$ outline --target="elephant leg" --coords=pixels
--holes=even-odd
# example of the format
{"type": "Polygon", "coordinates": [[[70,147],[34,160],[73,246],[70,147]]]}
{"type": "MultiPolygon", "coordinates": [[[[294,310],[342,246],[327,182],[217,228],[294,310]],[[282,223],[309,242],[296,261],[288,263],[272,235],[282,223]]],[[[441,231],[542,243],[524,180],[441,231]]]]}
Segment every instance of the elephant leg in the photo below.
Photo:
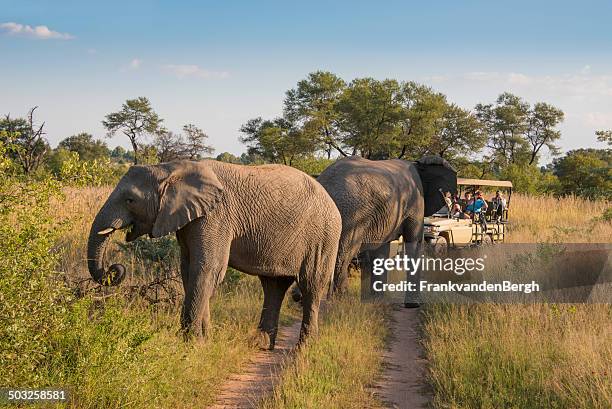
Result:
{"type": "Polygon", "coordinates": [[[230,240],[219,236],[215,243],[203,243],[193,238],[188,240],[189,260],[188,279],[181,319],[181,326],[186,338],[200,338],[208,332],[210,320],[210,314],[209,301],[217,284],[223,279],[228,263],[229,258],[230,240]]]}
{"type": "Polygon", "coordinates": [[[270,350],[274,349],[278,329],[278,325],[280,310],[287,290],[295,279],[291,277],[269,277],[259,276],[264,292],[264,298],[260,321],[258,327],[262,334],[264,341],[262,347],[270,350]]]}
{"type": "Polygon", "coordinates": [[[178,231],[176,235],[177,237],[177,241],[179,245],[180,251],[180,268],[181,276],[183,287],[185,294],[187,293],[187,288],[189,280],[189,251],[187,243],[186,244],[185,239],[178,231]]]}
{"type": "MultiPolygon", "coordinates": [[[[413,218],[409,218],[404,221],[402,228],[402,235],[404,239],[403,248],[404,255],[411,258],[417,258],[421,256],[423,243],[423,221],[413,218]]],[[[421,302],[420,294],[418,290],[421,277],[421,271],[417,270],[414,274],[408,273],[407,280],[416,283],[416,287],[417,291],[413,292],[405,292],[404,305],[407,308],[412,308],[419,307],[421,302]]]]}
{"type": "Polygon", "coordinates": [[[345,293],[348,289],[348,271],[352,260],[354,256],[351,254],[344,253],[343,255],[339,254],[336,263],[334,271],[333,290],[333,294],[340,294],[345,293]]]}
{"type": "Polygon", "coordinates": [[[364,229],[345,229],[343,225],[343,229],[339,243],[338,254],[335,263],[333,282],[333,293],[345,293],[348,289],[348,272],[351,262],[358,254],[362,244],[365,233],[364,229]]]}
{"type": "Polygon", "coordinates": [[[302,300],[303,310],[303,314],[300,335],[298,344],[302,344],[309,336],[318,334],[318,317],[321,299],[321,295],[320,291],[303,290],[302,291],[303,296],[302,300]]]}
{"type": "Polygon", "coordinates": [[[318,319],[320,304],[323,297],[326,293],[331,283],[334,266],[336,260],[334,255],[326,255],[317,253],[311,265],[307,260],[303,265],[298,284],[302,294],[302,300],[303,314],[300,334],[298,344],[302,344],[309,336],[318,334],[318,319]]]}

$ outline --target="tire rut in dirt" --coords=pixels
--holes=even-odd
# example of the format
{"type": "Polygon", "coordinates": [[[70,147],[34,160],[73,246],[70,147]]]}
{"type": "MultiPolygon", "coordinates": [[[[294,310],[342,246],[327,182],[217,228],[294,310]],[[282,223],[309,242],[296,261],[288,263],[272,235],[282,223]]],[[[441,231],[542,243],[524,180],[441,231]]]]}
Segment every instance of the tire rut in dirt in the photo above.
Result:
{"type": "Polygon", "coordinates": [[[274,387],[278,382],[285,362],[293,353],[298,340],[301,325],[299,321],[289,326],[280,328],[274,351],[258,351],[242,373],[234,375],[222,385],[215,404],[208,408],[212,409],[240,409],[255,408],[261,399],[272,393],[274,387]]]}
{"type": "Polygon", "coordinates": [[[426,408],[431,399],[431,393],[426,382],[426,361],[420,340],[419,326],[420,321],[418,308],[409,309],[397,307],[392,312],[392,331],[388,347],[383,354],[383,374],[375,386],[375,394],[383,403],[384,407],[396,409],[413,409],[426,408]]]}

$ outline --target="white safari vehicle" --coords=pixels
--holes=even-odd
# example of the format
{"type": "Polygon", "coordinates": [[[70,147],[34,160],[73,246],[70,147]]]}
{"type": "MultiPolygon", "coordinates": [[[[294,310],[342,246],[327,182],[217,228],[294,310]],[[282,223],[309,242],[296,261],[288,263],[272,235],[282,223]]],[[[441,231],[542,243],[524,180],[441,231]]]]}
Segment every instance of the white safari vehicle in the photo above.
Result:
{"type": "MultiPolygon", "coordinates": [[[[467,215],[463,213],[452,214],[446,205],[438,212],[430,217],[426,217],[424,223],[424,241],[435,254],[445,253],[448,248],[461,247],[476,245],[489,245],[504,241],[508,222],[508,214],[513,184],[509,181],[470,179],[457,178],[457,184],[459,189],[458,197],[462,199],[464,191],[473,193],[479,189],[483,191],[483,197],[488,204],[486,212],[467,215]],[[503,200],[491,200],[497,189],[501,192],[503,200]]],[[[460,199],[459,204],[464,211],[467,204],[460,199]]]]}

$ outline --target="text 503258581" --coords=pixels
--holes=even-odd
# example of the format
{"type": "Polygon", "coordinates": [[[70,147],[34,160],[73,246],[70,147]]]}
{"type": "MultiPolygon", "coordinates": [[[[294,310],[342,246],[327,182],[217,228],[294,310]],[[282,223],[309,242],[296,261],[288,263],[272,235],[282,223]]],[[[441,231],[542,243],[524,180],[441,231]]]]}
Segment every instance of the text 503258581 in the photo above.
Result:
{"type": "Polygon", "coordinates": [[[68,399],[68,393],[66,389],[52,388],[39,389],[17,388],[2,388],[0,391],[0,402],[5,403],[41,402],[50,402],[54,401],[59,402],[66,402],[68,399]]]}

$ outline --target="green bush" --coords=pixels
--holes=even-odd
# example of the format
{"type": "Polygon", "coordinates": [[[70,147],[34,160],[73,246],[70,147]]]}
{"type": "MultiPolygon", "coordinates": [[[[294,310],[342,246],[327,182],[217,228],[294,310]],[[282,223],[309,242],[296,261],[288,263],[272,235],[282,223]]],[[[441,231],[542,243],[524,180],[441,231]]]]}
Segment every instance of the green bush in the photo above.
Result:
{"type": "MultiPolygon", "coordinates": [[[[78,298],[75,289],[68,287],[68,276],[74,272],[57,272],[62,251],[59,238],[71,228],[70,222],[56,223],[50,215],[50,204],[61,199],[62,184],[48,176],[31,179],[11,176],[12,163],[4,154],[0,143],[0,270],[0,385],[24,388],[62,387],[68,389],[71,396],[69,407],[88,408],[163,408],[170,407],[187,408],[213,403],[216,389],[229,374],[244,365],[253,349],[249,344],[247,336],[248,328],[256,326],[258,310],[252,306],[262,303],[258,281],[249,277],[239,280],[235,271],[229,274],[231,283],[219,289],[211,306],[214,318],[211,336],[205,343],[196,345],[184,343],[178,334],[179,312],[175,304],[162,306],[151,304],[140,294],[131,294],[128,286],[111,289],[98,289],[78,298]]],[[[174,239],[165,238],[155,241],[140,240],[123,250],[139,260],[139,277],[150,266],[164,265],[172,271],[178,270],[177,247],[174,239]]]]}
{"type": "MultiPolygon", "coordinates": [[[[54,223],[48,212],[50,201],[60,196],[61,184],[51,179],[38,181],[15,179],[4,174],[0,178],[0,283],[0,385],[38,387],[81,384],[85,366],[98,368],[102,365],[111,365],[119,360],[128,362],[134,349],[151,336],[151,330],[142,319],[124,314],[119,303],[107,303],[102,309],[92,309],[92,299],[76,299],[64,284],[62,273],[56,271],[58,256],[56,241],[65,226],[54,223]]],[[[0,166],[0,175],[8,166],[4,160],[0,166]]]]}
{"type": "Polygon", "coordinates": [[[308,157],[301,157],[293,160],[291,166],[296,168],[310,175],[318,175],[322,173],[328,166],[336,161],[332,159],[319,158],[310,156],[308,157]]]}
{"type": "Polygon", "coordinates": [[[112,164],[109,158],[95,159],[91,161],[80,161],[78,152],[69,152],[65,159],[60,163],[59,170],[57,175],[58,179],[69,185],[78,187],[91,186],[111,185],[116,184],[126,170],[125,166],[112,164]]]}

